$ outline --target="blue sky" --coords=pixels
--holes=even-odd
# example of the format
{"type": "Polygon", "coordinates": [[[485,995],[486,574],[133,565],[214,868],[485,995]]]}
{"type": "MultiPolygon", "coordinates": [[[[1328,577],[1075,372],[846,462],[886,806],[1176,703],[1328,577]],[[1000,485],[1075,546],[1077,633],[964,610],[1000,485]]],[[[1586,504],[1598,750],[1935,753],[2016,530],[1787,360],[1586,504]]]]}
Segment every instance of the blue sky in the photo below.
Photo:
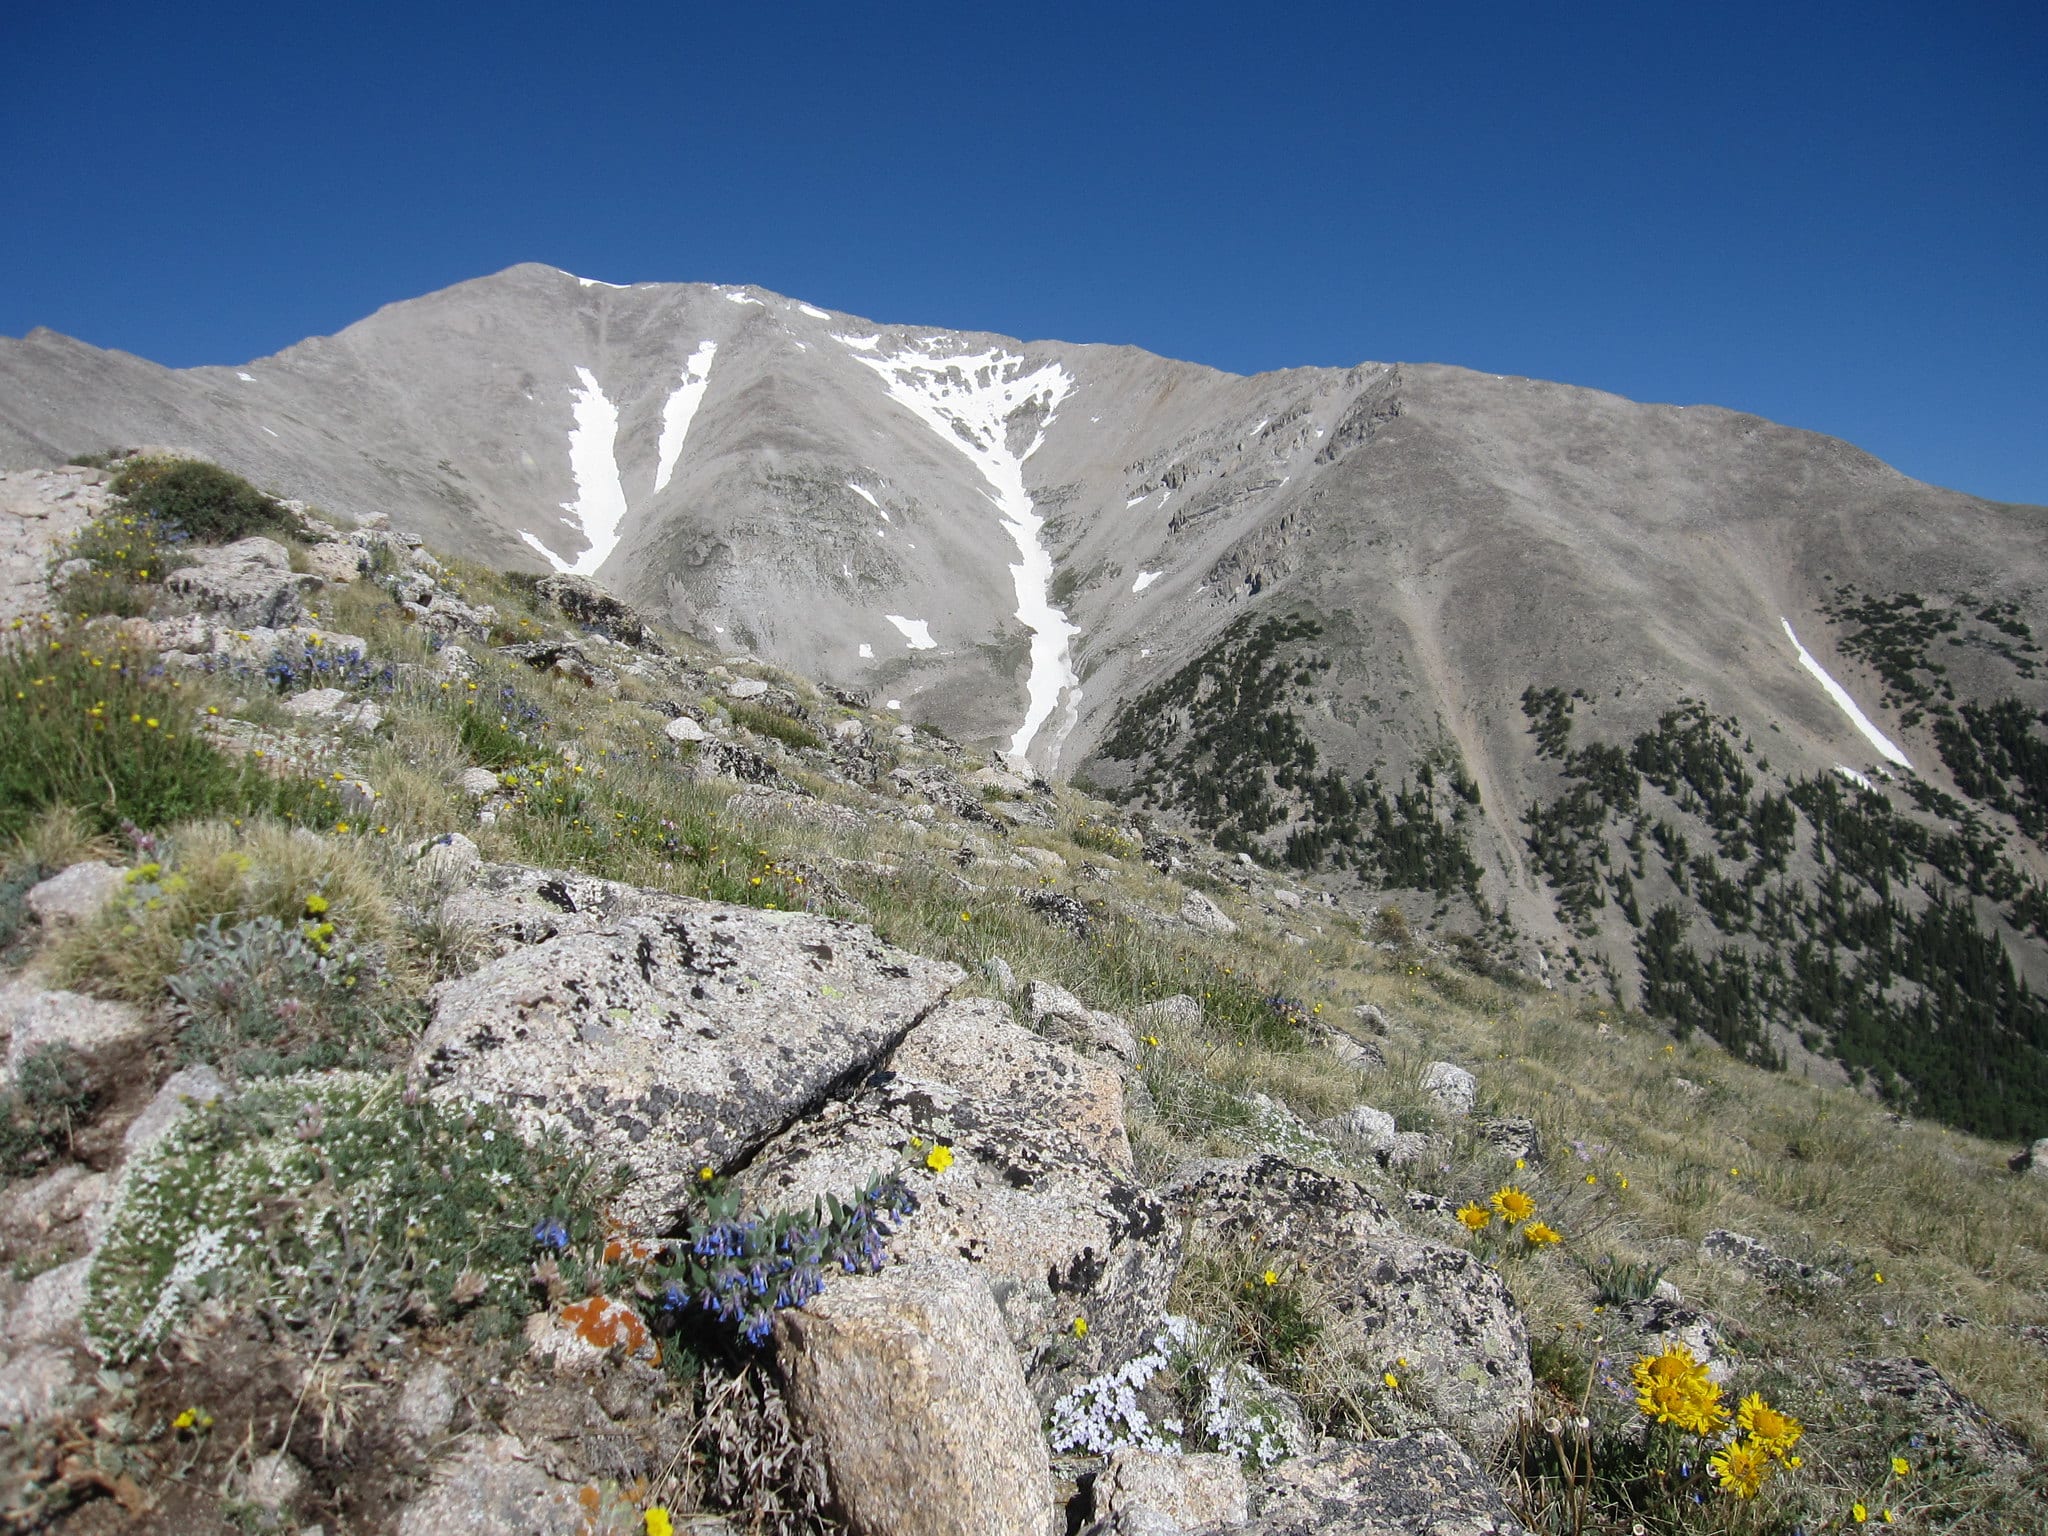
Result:
{"type": "Polygon", "coordinates": [[[43,325],[175,365],[246,361],[400,299],[531,259],[604,279],[748,282],[873,318],[1143,347],[1237,371],[1373,360],[1438,361],[1597,386],[1639,399],[1724,405],[1848,438],[1915,476],[2000,499],[2048,503],[2048,8],[2041,5],[1451,4],[1380,6],[1149,4],[707,6],[166,4],[20,7],[7,27],[13,64],[0,108],[0,334],[43,325]]]}

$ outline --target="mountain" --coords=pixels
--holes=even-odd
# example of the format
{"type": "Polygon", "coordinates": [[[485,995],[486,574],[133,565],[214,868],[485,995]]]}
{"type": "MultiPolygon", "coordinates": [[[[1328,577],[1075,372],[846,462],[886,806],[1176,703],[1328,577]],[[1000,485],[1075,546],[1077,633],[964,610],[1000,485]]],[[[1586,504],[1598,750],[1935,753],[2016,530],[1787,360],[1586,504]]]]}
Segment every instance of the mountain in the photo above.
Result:
{"type": "Polygon", "coordinates": [[[1586,389],[1406,362],[1235,376],[1133,350],[879,324],[750,288],[603,284],[530,264],[405,303],[243,367],[172,370],[42,331],[0,343],[0,459],[39,464],[115,444],[176,443],[345,516],[385,511],[435,544],[495,568],[584,573],[718,647],[753,653],[1146,810],[1191,820],[1222,846],[1394,904],[1501,960],[1698,1026],[1751,1058],[1861,1078],[1904,1103],[1993,1134],[2029,1133],[2048,1113],[2048,679],[2042,676],[2044,509],[1991,503],[1912,481],[1846,444],[1720,408],[1644,405],[1586,389]]]}

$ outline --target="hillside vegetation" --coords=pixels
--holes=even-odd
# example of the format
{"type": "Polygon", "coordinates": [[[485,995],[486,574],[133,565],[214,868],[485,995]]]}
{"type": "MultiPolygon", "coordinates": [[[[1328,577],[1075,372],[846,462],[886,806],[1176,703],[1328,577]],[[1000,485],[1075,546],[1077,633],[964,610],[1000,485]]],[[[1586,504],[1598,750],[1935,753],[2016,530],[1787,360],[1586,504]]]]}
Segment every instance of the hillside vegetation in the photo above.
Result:
{"type": "MultiPolygon", "coordinates": [[[[522,945],[463,917],[455,870],[538,870],[549,923],[634,891],[851,920],[909,955],[960,967],[954,998],[990,998],[1119,1082],[1134,1182],[1156,1192],[1197,1159],[1275,1158],[1375,1200],[1407,1234],[1497,1271],[1525,1325],[1535,1388],[1511,1432],[1486,1445],[1452,1422],[1518,1518],[1539,1533],[1813,1533],[1871,1523],[1990,1536],[2037,1530],[2048,1491],[2048,1177],[2007,1167],[2017,1139],[2048,1132],[2048,1020],[1982,925],[2042,921],[1996,855],[1832,778],[1765,790],[1739,737],[1703,711],[1681,711],[1625,749],[1575,745],[1571,697],[1531,691],[1527,718],[1569,787],[1538,818],[1530,846],[1566,905],[1629,907],[1650,1014],[1472,969],[1389,908],[1323,893],[1312,871],[1337,857],[1444,890],[1467,882],[1456,829],[1475,792],[1457,764],[1403,786],[1342,784],[1297,752],[1285,773],[1317,815],[1271,864],[1241,856],[1273,816],[1239,758],[1289,737],[1285,701],[1316,678],[1251,627],[1168,682],[1111,745],[1206,793],[1186,825],[1014,775],[857,698],[653,628],[600,593],[438,560],[384,527],[344,530],[260,497],[290,565],[243,575],[280,599],[269,624],[190,617],[226,589],[187,510],[148,499],[169,477],[130,469],[58,611],[15,619],[0,653],[0,934],[15,1032],[0,1128],[8,1370],[52,1385],[8,1399],[0,1523],[18,1530],[393,1529],[445,1485],[457,1451],[573,1413],[651,1424],[661,1453],[607,1464],[596,1436],[549,1441],[544,1461],[598,1531],[680,1531],[697,1511],[762,1531],[843,1529],[810,1449],[790,1432],[761,1283],[728,1318],[688,1299],[742,1283],[708,1231],[836,1276],[877,1262],[909,1192],[942,1193],[953,1144],[919,1139],[828,1208],[760,1210],[745,1157],[704,1169],[690,1245],[610,1221],[626,1179],[567,1128],[534,1137],[507,1111],[422,1093],[416,1048],[446,990],[522,945]],[[1731,1436],[1651,1422],[1630,1369],[1681,1336],[1714,1362],[1728,1413],[1754,1393],[1803,1431],[1729,1474],[1731,1436]],[[25,994],[64,987],[118,1022],[30,1039],[25,994]],[[1801,1075],[1797,1021],[1820,1030],[1866,1091],[1801,1075]],[[67,921],[31,890],[93,862],[114,869],[67,921]],[[174,1072],[195,1103],[153,1149],[133,1129],[174,1072]],[[76,1266],[74,1312],[40,1333],[41,1279],[76,1266]],[[1698,893],[1721,937],[1703,950],[1668,905],[1671,889],[1698,893]],[[545,1351],[546,1322],[593,1343],[594,1376],[545,1351]],[[430,1364],[454,1406],[414,1434],[430,1364]],[[1674,830],[1672,805],[1713,826],[1711,846],[1674,830]],[[1906,1116],[1884,1094],[2003,1139],[1906,1116]],[[177,560],[113,556],[147,534],[177,560]],[[1463,1104],[1436,1063],[1476,1080],[1463,1104]]],[[[1267,1440],[1189,1429],[1185,1445],[1267,1468],[1282,1420],[1311,1447],[1404,1438],[1443,1422],[1427,1368],[1345,1345],[1344,1274],[1191,1232],[1171,1301],[1202,1343],[1174,1364],[1186,1381],[1243,1383],[1267,1440]]],[[[1103,1458],[1060,1434],[1095,1369],[1086,1315],[1030,1364],[1076,1531],[1103,1458]]],[[[1956,712],[2017,818],[2031,813],[2023,746],[1956,712]]]]}

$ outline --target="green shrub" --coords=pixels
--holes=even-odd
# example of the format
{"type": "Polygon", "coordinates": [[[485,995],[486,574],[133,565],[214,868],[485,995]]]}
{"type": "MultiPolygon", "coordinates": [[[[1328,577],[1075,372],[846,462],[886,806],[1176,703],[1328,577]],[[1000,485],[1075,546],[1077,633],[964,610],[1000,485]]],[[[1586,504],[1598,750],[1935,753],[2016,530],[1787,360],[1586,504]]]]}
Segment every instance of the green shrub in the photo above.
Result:
{"type": "Polygon", "coordinates": [[[145,829],[242,805],[249,797],[249,771],[227,760],[195,729],[196,711],[177,688],[148,674],[152,657],[105,644],[83,631],[43,627],[16,631],[0,648],[0,843],[18,837],[48,806],[73,805],[96,831],[116,832],[125,819],[145,829]]]}
{"type": "Polygon", "coordinates": [[[805,725],[775,710],[735,701],[726,706],[734,722],[758,734],[769,736],[795,749],[817,749],[823,746],[822,739],[805,725]]]}
{"type": "Polygon", "coordinates": [[[97,1100],[82,1057],[74,1047],[54,1042],[31,1050],[21,1063],[14,1087],[0,1093],[0,1172],[12,1178],[28,1175],[68,1143],[74,1130],[87,1116],[97,1100]]]}
{"type": "Polygon", "coordinates": [[[458,734],[465,756],[482,767],[500,771],[516,767],[535,755],[537,748],[507,723],[505,717],[496,710],[484,709],[472,704],[463,708],[458,717],[458,734]]]}
{"type": "Polygon", "coordinates": [[[213,464],[187,460],[144,459],[131,462],[116,475],[111,488],[134,508],[176,525],[195,540],[209,543],[228,542],[255,535],[289,530],[291,522],[283,507],[242,478],[213,464]]]}

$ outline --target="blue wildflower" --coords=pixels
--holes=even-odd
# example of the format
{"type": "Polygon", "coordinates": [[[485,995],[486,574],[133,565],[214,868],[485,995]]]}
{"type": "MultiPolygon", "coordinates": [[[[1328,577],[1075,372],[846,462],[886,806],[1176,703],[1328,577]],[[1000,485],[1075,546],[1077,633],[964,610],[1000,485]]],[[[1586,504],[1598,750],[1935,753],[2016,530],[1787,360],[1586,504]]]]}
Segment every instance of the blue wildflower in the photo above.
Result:
{"type": "Polygon", "coordinates": [[[549,1217],[536,1224],[532,1233],[533,1240],[538,1246],[558,1252],[568,1249],[570,1238],[566,1226],[557,1218],[549,1217]]]}

